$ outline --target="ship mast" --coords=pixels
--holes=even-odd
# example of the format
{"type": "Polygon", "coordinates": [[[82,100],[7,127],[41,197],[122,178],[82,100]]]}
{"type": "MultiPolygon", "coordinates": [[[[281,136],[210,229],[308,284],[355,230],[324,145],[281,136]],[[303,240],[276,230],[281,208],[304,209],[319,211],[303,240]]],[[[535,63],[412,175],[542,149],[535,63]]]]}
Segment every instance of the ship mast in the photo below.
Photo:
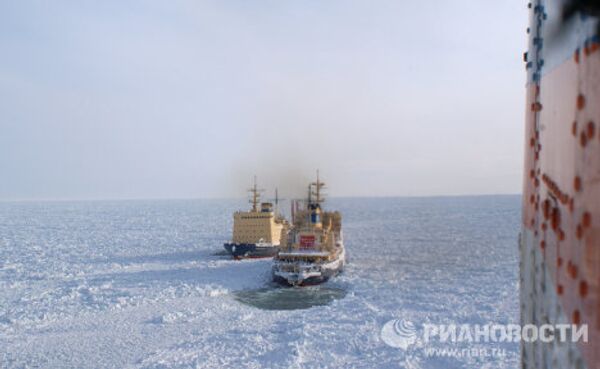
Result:
{"type": "Polygon", "coordinates": [[[274,206],[275,214],[278,215],[279,215],[279,204],[280,200],[286,200],[282,198],[280,199],[278,195],[278,189],[276,186],[275,191],[275,198],[271,200],[275,201],[274,202],[274,206]]]}
{"type": "Polygon", "coordinates": [[[257,188],[257,183],[256,176],[254,176],[254,183],[252,188],[248,190],[251,194],[251,198],[249,201],[252,205],[252,211],[254,212],[258,212],[258,205],[260,198],[260,192],[264,191],[257,188]]]}
{"type": "Polygon", "coordinates": [[[314,201],[311,201],[310,200],[312,200],[312,196],[309,196],[310,201],[309,199],[309,202],[313,202],[318,205],[324,201],[321,191],[325,187],[325,183],[321,182],[320,179],[319,174],[319,170],[317,170],[317,180],[309,185],[309,188],[314,186],[314,191],[310,191],[310,195],[314,195],[315,199],[314,201]]]}

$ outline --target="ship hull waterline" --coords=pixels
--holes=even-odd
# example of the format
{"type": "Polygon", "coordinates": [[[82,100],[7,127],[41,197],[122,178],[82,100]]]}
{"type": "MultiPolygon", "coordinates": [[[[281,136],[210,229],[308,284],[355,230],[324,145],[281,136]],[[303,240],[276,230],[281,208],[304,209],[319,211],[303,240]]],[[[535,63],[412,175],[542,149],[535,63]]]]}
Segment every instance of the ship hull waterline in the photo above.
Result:
{"type": "Polygon", "coordinates": [[[236,260],[250,258],[271,258],[275,256],[279,250],[279,246],[273,245],[262,245],[247,243],[225,243],[224,246],[225,250],[236,260]]]}

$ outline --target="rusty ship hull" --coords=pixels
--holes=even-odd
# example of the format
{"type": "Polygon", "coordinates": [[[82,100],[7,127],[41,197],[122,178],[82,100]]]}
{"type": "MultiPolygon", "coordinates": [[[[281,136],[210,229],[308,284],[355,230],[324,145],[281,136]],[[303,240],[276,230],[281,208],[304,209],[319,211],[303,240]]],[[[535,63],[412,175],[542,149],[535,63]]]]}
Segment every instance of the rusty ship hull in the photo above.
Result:
{"type": "Polygon", "coordinates": [[[588,324],[588,342],[566,343],[521,342],[522,368],[600,368],[600,59],[597,18],[597,2],[544,0],[528,3],[530,13],[529,44],[525,58],[527,73],[524,182],[520,245],[521,323],[538,325],[566,323],[578,325],[588,324]]]}

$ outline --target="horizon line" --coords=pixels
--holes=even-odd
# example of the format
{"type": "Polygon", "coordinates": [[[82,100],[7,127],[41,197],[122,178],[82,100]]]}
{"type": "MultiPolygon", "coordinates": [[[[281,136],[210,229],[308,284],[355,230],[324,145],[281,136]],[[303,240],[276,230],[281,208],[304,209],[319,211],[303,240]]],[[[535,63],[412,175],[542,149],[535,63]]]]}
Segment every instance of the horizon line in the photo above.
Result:
{"type": "MultiPolygon", "coordinates": [[[[48,198],[0,199],[0,203],[23,203],[46,202],[122,202],[145,201],[207,201],[230,200],[235,200],[244,199],[244,197],[154,197],[142,197],[138,198],[48,198]]],[[[331,199],[374,199],[397,198],[439,198],[462,197],[480,197],[503,196],[522,196],[522,193],[483,193],[481,194],[450,194],[428,195],[361,195],[339,196],[327,196],[331,199]]],[[[280,201],[288,201],[291,199],[283,199],[280,201]]]]}

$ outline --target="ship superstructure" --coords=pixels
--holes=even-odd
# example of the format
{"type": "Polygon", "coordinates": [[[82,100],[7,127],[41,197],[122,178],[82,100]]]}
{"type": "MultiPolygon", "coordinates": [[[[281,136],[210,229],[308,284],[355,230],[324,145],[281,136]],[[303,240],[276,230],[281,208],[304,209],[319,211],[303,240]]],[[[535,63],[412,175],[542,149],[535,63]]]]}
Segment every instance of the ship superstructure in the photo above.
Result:
{"type": "Polygon", "coordinates": [[[252,204],[250,211],[238,211],[234,213],[233,233],[231,242],[224,244],[225,249],[235,258],[249,258],[272,257],[276,254],[287,226],[287,222],[278,212],[271,202],[260,202],[260,193],[263,191],[258,189],[255,178],[253,187],[249,191],[251,195],[250,203],[252,204]]]}
{"type": "Polygon", "coordinates": [[[323,211],[322,206],[323,201],[322,190],[325,184],[321,182],[317,173],[317,180],[309,185],[308,198],[301,207],[302,202],[296,201],[292,202],[292,225],[286,241],[274,259],[273,272],[274,280],[283,284],[296,286],[322,283],[341,272],[345,264],[345,253],[341,225],[341,214],[336,211],[323,211]]]}

